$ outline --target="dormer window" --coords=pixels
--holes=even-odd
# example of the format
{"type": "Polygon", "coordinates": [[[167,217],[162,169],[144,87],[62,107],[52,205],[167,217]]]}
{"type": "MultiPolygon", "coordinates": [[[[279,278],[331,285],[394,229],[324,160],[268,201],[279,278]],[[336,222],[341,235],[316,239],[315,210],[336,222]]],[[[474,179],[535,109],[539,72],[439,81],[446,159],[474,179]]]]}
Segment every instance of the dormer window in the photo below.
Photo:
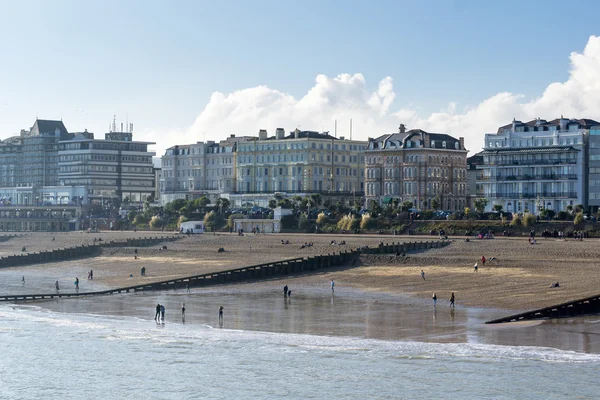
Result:
{"type": "Polygon", "coordinates": [[[433,139],[431,142],[431,148],[434,148],[435,146],[435,142],[433,139]]]}
{"type": "Polygon", "coordinates": [[[458,150],[459,150],[459,142],[455,142],[455,149],[458,150]]]}
{"type": "Polygon", "coordinates": [[[442,144],[442,148],[446,148],[446,141],[443,141],[442,144]]]}

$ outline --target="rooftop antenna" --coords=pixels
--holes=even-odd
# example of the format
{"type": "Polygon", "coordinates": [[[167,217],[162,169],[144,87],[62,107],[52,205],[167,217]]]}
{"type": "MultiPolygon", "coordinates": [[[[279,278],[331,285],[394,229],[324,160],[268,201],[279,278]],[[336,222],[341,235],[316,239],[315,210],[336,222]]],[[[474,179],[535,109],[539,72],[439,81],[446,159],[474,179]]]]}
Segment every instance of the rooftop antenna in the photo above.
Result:
{"type": "Polygon", "coordinates": [[[337,120],[335,120],[334,125],[334,137],[338,138],[337,137],[337,120]]]}

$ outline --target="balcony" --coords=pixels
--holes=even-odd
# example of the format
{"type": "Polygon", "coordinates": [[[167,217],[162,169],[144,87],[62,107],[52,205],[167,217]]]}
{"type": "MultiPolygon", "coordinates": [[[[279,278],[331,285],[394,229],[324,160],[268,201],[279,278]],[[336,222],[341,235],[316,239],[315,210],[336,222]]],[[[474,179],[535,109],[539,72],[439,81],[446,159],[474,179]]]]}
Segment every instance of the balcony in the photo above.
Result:
{"type": "Polygon", "coordinates": [[[577,164],[577,160],[519,160],[515,161],[491,161],[485,164],[488,166],[515,166],[522,165],[526,166],[531,165],[552,165],[573,164],[577,164]]]}
{"type": "Polygon", "coordinates": [[[495,198],[505,198],[518,199],[520,198],[525,199],[546,198],[577,198],[577,192],[551,192],[529,193],[507,192],[505,193],[497,193],[494,195],[487,195],[488,197],[495,198]]]}
{"type": "Polygon", "coordinates": [[[494,177],[483,177],[486,179],[480,179],[482,180],[510,181],[518,181],[541,180],[577,180],[577,174],[551,174],[533,175],[529,175],[526,174],[522,175],[498,175],[494,177]]]}

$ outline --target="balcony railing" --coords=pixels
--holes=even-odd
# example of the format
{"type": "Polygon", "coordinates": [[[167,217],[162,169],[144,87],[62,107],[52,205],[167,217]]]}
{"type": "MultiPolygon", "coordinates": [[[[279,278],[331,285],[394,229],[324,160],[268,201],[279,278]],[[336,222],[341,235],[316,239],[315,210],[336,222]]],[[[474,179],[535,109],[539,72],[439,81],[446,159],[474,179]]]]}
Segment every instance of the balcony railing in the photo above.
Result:
{"type": "Polygon", "coordinates": [[[575,160],[517,160],[515,161],[491,161],[487,162],[485,166],[502,166],[523,165],[550,165],[571,164],[575,164],[578,162],[575,160]]]}
{"type": "Polygon", "coordinates": [[[488,197],[497,198],[509,198],[516,199],[521,198],[525,199],[545,198],[577,198],[577,192],[551,192],[529,193],[507,192],[505,193],[497,193],[494,195],[487,195],[488,197]]]}
{"type": "Polygon", "coordinates": [[[577,174],[552,174],[532,175],[524,174],[522,175],[505,175],[487,176],[483,176],[476,180],[485,181],[517,181],[540,180],[577,180],[577,174]]]}

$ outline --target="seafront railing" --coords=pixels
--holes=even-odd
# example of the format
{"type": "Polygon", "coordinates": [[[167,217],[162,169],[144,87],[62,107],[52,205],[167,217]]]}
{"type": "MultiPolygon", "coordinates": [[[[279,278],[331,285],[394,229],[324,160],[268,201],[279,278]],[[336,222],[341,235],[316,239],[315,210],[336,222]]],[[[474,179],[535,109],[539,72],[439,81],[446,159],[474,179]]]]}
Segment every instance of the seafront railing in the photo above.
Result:
{"type": "Polygon", "coordinates": [[[143,284],[100,291],[88,292],[36,294],[28,294],[0,296],[0,301],[27,301],[74,297],[106,295],[123,293],[179,289],[217,285],[247,281],[263,280],[291,274],[307,274],[327,268],[347,266],[355,260],[360,254],[403,254],[414,251],[445,247],[451,242],[446,240],[432,241],[408,242],[387,244],[381,243],[376,247],[366,246],[348,251],[341,251],[336,253],[296,258],[214,272],[143,284]]]}

